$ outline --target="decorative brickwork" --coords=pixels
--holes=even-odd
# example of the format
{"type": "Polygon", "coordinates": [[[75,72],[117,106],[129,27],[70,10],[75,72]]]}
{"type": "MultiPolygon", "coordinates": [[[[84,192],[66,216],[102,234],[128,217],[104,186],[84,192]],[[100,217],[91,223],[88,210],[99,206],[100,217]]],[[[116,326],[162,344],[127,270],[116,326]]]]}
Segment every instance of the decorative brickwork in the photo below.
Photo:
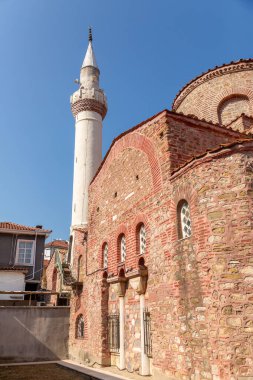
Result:
{"type": "MultiPolygon", "coordinates": [[[[219,122],[225,125],[229,124],[234,119],[244,113],[248,116],[253,116],[253,60],[247,60],[243,62],[232,63],[223,67],[214,69],[208,73],[204,74],[192,82],[184,88],[175,100],[173,106],[173,110],[187,114],[192,114],[196,116],[200,119],[204,118],[215,123],[219,122]],[[222,118],[219,112],[222,105],[226,100],[236,98],[245,99],[248,103],[239,104],[230,112],[222,118]]],[[[232,106],[230,100],[230,107],[232,106]]]]}
{"type": "Polygon", "coordinates": [[[71,104],[71,109],[74,116],[76,116],[79,112],[86,111],[93,111],[98,113],[102,116],[102,120],[105,116],[107,111],[106,105],[105,104],[94,99],[90,99],[84,98],[86,99],[81,99],[71,104]]]}

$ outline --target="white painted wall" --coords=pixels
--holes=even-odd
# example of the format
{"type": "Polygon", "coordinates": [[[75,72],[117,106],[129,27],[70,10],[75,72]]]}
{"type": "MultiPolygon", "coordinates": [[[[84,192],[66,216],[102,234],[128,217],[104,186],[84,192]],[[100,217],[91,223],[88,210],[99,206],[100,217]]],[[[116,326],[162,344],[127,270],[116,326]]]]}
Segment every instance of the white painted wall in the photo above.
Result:
{"type": "MultiPolygon", "coordinates": [[[[0,273],[0,290],[3,291],[24,291],[25,289],[25,276],[24,274],[17,271],[5,271],[1,270],[0,273]]],[[[0,300],[12,300],[19,299],[23,300],[24,299],[24,295],[8,295],[0,294],[0,300]]]]}
{"type": "Polygon", "coordinates": [[[44,259],[46,260],[50,260],[51,256],[51,248],[46,248],[44,251],[44,259]]]}
{"type": "Polygon", "coordinates": [[[87,225],[88,221],[88,187],[96,172],[102,160],[102,119],[101,115],[93,111],[83,111],[76,116],[75,131],[75,144],[74,167],[73,192],[72,215],[72,225],[87,225]]]}

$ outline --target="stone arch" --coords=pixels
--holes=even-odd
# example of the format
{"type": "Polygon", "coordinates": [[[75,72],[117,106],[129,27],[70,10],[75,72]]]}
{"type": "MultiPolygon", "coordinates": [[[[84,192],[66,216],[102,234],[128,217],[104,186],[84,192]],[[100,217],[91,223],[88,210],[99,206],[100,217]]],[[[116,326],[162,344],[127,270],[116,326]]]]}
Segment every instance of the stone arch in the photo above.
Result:
{"type": "Polygon", "coordinates": [[[131,233],[134,238],[135,244],[135,254],[138,256],[140,254],[139,243],[139,231],[142,224],[144,225],[146,232],[146,245],[145,256],[147,256],[149,252],[150,242],[150,237],[151,233],[149,223],[149,221],[146,214],[142,213],[141,213],[137,215],[136,216],[133,222],[131,230],[132,230],[131,233]]]}
{"type": "MultiPolygon", "coordinates": [[[[124,150],[128,148],[131,148],[139,150],[145,153],[147,157],[150,166],[152,179],[153,188],[154,192],[159,192],[162,188],[162,174],[160,165],[156,150],[151,140],[144,136],[136,132],[132,132],[134,133],[129,133],[123,136],[114,143],[109,151],[107,156],[96,176],[90,186],[90,190],[94,186],[99,188],[102,184],[108,170],[114,159],[124,150]]],[[[94,214],[97,202],[98,195],[96,194],[93,200],[92,211],[92,215],[94,214]]]]}
{"type": "Polygon", "coordinates": [[[189,187],[189,183],[181,183],[175,190],[173,199],[171,205],[171,216],[174,221],[175,221],[173,231],[173,240],[177,240],[181,238],[179,233],[178,235],[179,228],[178,221],[179,221],[178,214],[178,205],[179,207],[181,203],[184,199],[189,205],[190,207],[192,226],[192,230],[193,228],[192,235],[194,232],[194,222],[196,218],[197,208],[197,194],[195,190],[190,186],[189,187]]]}

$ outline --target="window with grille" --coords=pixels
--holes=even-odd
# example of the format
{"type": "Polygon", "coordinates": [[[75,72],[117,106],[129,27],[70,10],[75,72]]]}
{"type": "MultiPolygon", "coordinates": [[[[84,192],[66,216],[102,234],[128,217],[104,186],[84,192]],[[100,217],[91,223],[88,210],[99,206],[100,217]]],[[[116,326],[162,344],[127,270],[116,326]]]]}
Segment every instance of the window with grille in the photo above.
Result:
{"type": "Polygon", "coordinates": [[[33,264],[34,254],[34,241],[28,240],[18,240],[17,246],[16,259],[15,263],[18,264],[27,265],[31,265],[33,264]]]}
{"type": "Polygon", "coordinates": [[[144,351],[147,356],[150,357],[152,356],[152,343],[151,324],[151,316],[149,311],[145,308],[143,312],[144,331],[144,351]]]}
{"type": "Polygon", "coordinates": [[[120,258],[121,262],[124,262],[126,259],[126,242],[125,235],[122,235],[120,241],[120,258]]]}
{"type": "Polygon", "coordinates": [[[106,242],[103,247],[103,268],[108,268],[108,245],[106,242]]]}
{"type": "Polygon", "coordinates": [[[120,344],[120,331],[119,314],[112,314],[108,315],[108,343],[110,352],[114,352],[118,353],[119,352],[120,344]]]}
{"type": "Polygon", "coordinates": [[[146,251],[146,230],[144,225],[143,223],[140,227],[139,232],[139,252],[140,254],[144,254],[146,251]]]}
{"type": "Polygon", "coordinates": [[[76,325],[76,338],[79,339],[83,339],[84,337],[84,320],[83,315],[79,315],[77,318],[76,325]]]}
{"type": "Polygon", "coordinates": [[[190,211],[189,204],[185,201],[184,200],[181,204],[180,211],[180,216],[181,238],[186,238],[191,236],[191,224],[190,211]]]}

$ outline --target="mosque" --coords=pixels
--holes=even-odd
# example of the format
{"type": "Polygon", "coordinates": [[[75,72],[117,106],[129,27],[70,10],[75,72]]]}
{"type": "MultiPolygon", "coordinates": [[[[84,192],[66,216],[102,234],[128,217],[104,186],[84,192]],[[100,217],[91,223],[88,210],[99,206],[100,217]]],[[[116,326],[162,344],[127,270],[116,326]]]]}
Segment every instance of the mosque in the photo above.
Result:
{"type": "Polygon", "coordinates": [[[156,379],[223,379],[253,379],[253,245],[252,226],[253,190],[253,59],[244,59],[217,67],[200,75],[184,86],[176,96],[171,110],[164,110],[119,135],[112,143],[106,155],[102,160],[102,124],[107,112],[107,100],[99,84],[100,73],[94,54],[91,31],[87,50],[81,69],[78,89],[71,97],[71,107],[75,122],[75,142],[72,216],[70,244],[68,256],[72,278],[71,317],[69,350],[71,358],[87,365],[113,366],[156,379]]]}

